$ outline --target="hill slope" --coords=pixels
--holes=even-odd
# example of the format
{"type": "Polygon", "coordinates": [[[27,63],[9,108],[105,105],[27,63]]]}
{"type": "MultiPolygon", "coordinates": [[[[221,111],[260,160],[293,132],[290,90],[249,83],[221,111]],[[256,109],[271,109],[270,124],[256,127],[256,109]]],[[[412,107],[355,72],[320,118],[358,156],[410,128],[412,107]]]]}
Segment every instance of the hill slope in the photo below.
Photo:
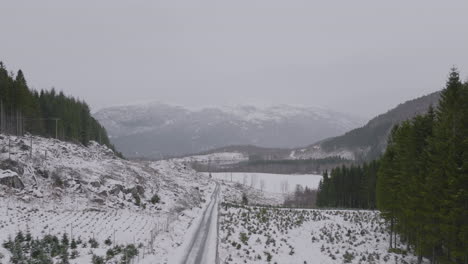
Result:
{"type": "MultiPolygon", "coordinates": [[[[185,234],[183,228],[189,224],[197,215],[214,188],[214,184],[208,177],[204,177],[181,163],[173,161],[145,162],[136,162],[120,159],[107,147],[92,142],[87,146],[39,137],[22,137],[8,136],[0,134],[0,202],[2,206],[0,213],[0,239],[2,243],[10,236],[14,236],[18,230],[31,232],[34,237],[49,234],[60,235],[63,231],[86,242],[91,238],[95,238],[100,246],[93,250],[100,255],[105,254],[104,239],[112,237],[115,244],[142,243],[140,258],[147,255],[151,259],[158,259],[162,263],[167,262],[167,252],[181,242],[185,234]],[[154,239],[165,242],[152,243],[154,239]],[[33,148],[31,153],[30,145],[31,140],[33,148]]],[[[91,263],[90,249],[79,247],[79,258],[72,263],[91,263]]],[[[7,250],[1,247],[0,254],[8,256],[7,250]]]]}
{"type": "Polygon", "coordinates": [[[58,138],[64,140],[78,142],[85,144],[92,140],[97,141],[112,148],[105,129],[91,116],[89,107],[85,102],[71,96],[67,96],[61,92],[57,92],[53,89],[49,91],[45,90],[37,91],[29,88],[24,75],[20,69],[15,76],[9,73],[1,61],[0,64],[0,133],[19,135],[23,135],[27,132],[36,135],[58,138]]]}
{"type": "Polygon", "coordinates": [[[440,92],[435,92],[428,95],[402,103],[393,109],[372,119],[364,126],[350,131],[341,136],[330,138],[317,143],[302,149],[293,150],[290,156],[296,159],[319,158],[330,156],[340,156],[344,158],[356,160],[371,160],[383,153],[387,143],[387,138],[393,126],[405,120],[407,120],[419,114],[425,113],[431,105],[435,107],[438,103],[440,96],[440,92]]]}

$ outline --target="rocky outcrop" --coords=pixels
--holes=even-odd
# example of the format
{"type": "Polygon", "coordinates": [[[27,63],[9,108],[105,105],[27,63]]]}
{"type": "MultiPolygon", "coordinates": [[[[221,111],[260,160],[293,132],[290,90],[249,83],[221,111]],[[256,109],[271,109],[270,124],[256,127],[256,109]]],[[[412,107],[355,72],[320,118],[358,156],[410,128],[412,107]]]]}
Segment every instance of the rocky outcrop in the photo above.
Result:
{"type": "Polygon", "coordinates": [[[120,192],[124,192],[124,188],[123,186],[119,184],[115,184],[113,188],[110,190],[110,194],[114,195],[118,195],[120,192]]]}
{"type": "Polygon", "coordinates": [[[134,195],[138,194],[139,195],[144,197],[145,190],[144,189],[141,185],[136,185],[135,187],[128,189],[127,188],[127,192],[132,193],[134,195]]]}
{"type": "Polygon", "coordinates": [[[117,184],[108,192],[113,195],[117,195],[121,192],[125,194],[129,194],[130,193],[134,196],[136,195],[144,197],[145,191],[144,187],[140,185],[137,185],[131,188],[125,188],[121,185],[119,184],[117,184]]]}
{"type": "Polygon", "coordinates": [[[3,170],[9,170],[15,172],[19,175],[23,175],[24,171],[23,167],[19,162],[9,159],[5,159],[7,160],[0,161],[0,169],[3,170]]]}
{"type": "Polygon", "coordinates": [[[0,184],[7,186],[11,188],[19,189],[23,189],[25,187],[23,183],[16,172],[9,170],[0,170],[0,184]]]}

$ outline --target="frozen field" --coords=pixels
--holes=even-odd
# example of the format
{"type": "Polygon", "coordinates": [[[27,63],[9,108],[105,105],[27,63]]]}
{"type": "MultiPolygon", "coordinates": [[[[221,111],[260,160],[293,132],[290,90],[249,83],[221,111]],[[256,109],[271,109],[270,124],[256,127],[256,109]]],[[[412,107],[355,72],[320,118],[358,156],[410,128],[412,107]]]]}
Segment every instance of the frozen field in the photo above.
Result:
{"type": "MultiPolygon", "coordinates": [[[[300,185],[305,188],[306,187],[313,189],[317,189],[322,176],[320,175],[306,174],[302,175],[290,174],[279,174],[257,173],[212,173],[213,178],[225,181],[230,181],[240,183],[244,185],[268,192],[277,193],[286,193],[294,191],[297,185],[300,185]]],[[[204,173],[208,175],[210,173],[204,173]]]]}

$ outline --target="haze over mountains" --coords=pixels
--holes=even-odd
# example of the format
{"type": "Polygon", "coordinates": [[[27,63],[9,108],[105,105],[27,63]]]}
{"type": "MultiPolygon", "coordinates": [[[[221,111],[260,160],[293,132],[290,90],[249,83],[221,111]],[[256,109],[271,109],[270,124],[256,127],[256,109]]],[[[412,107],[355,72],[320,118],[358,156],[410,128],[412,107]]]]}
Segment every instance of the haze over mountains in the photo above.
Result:
{"type": "MultiPolygon", "coordinates": [[[[248,156],[254,156],[258,159],[269,160],[297,160],[314,159],[318,160],[331,157],[340,157],[346,160],[357,161],[370,161],[377,158],[384,152],[387,145],[387,139],[392,127],[406,120],[427,112],[430,106],[436,107],[440,98],[440,92],[438,91],[400,104],[394,108],[368,121],[364,126],[350,130],[338,136],[332,137],[316,142],[305,144],[302,147],[289,149],[267,148],[261,148],[253,146],[232,146],[220,148],[205,152],[204,154],[220,152],[238,152],[248,156]]],[[[234,168],[237,170],[245,170],[245,164],[240,164],[241,168],[234,168]]]]}
{"type": "Polygon", "coordinates": [[[153,103],[105,108],[93,115],[105,126],[118,150],[128,157],[137,157],[158,158],[162,156],[190,154],[231,145],[254,145],[263,147],[284,148],[290,148],[308,145],[329,137],[337,136],[364,123],[361,118],[316,107],[304,107],[284,105],[277,105],[263,108],[247,105],[224,107],[210,107],[198,109],[190,109],[178,106],[155,102],[153,103]]]}

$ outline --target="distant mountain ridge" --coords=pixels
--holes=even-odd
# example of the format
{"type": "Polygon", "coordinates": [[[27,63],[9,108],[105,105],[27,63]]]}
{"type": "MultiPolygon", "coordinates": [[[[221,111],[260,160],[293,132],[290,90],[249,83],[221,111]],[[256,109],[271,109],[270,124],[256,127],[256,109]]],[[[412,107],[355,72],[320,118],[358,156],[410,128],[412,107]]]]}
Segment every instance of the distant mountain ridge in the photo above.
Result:
{"type": "Polygon", "coordinates": [[[296,159],[313,159],[318,160],[333,157],[340,157],[347,160],[364,161],[369,161],[374,159],[381,155],[386,148],[388,136],[393,126],[401,122],[412,118],[417,115],[426,113],[430,106],[437,107],[440,96],[439,91],[411,100],[407,101],[399,105],[383,114],[379,115],[372,119],[364,126],[350,130],[342,135],[321,140],[313,144],[300,148],[263,148],[255,146],[240,145],[234,146],[228,146],[203,152],[203,154],[207,154],[219,152],[236,152],[259,159],[269,160],[296,159]]]}
{"type": "Polygon", "coordinates": [[[284,148],[291,148],[315,142],[331,136],[335,136],[363,124],[363,119],[321,108],[279,105],[262,108],[248,105],[244,105],[228,107],[210,107],[192,110],[179,106],[170,105],[162,103],[151,103],[145,104],[113,107],[102,109],[93,115],[105,126],[113,142],[119,150],[129,157],[159,158],[163,156],[174,156],[200,152],[230,145],[254,145],[263,147],[284,148]]]}

